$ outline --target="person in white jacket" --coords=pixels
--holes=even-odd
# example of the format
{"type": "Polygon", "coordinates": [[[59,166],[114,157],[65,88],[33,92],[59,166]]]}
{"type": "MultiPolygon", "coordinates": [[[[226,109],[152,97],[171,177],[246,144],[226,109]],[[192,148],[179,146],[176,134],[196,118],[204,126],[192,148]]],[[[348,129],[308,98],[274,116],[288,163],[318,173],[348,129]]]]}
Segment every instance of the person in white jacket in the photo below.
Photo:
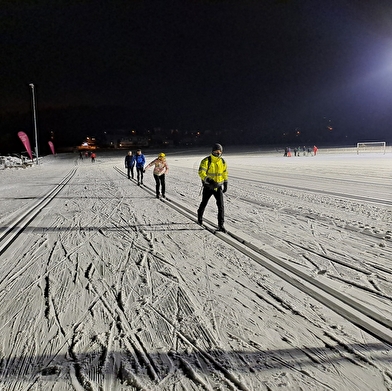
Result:
{"type": "Polygon", "coordinates": [[[161,186],[161,190],[162,198],[165,198],[165,174],[167,174],[169,170],[168,164],[167,164],[166,160],[166,156],[164,153],[160,153],[156,159],[155,159],[150,163],[146,166],[144,171],[146,171],[149,167],[154,166],[153,174],[156,184],[156,198],[159,198],[160,192],[160,188],[161,186]]]}

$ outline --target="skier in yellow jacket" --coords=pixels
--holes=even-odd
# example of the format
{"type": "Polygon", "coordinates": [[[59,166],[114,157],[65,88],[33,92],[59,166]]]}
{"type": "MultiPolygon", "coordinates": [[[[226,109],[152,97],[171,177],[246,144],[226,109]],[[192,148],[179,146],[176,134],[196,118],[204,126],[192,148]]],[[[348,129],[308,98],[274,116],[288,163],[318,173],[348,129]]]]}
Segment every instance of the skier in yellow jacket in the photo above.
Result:
{"type": "Polygon", "coordinates": [[[217,143],[212,148],[212,153],[201,161],[198,173],[202,181],[203,189],[201,202],[198,209],[198,222],[201,226],[203,222],[203,214],[209,200],[212,195],[215,197],[218,210],[218,230],[222,232],[226,232],[224,225],[224,208],[223,193],[227,192],[228,180],[228,171],[226,161],[222,158],[223,146],[217,143]]]}

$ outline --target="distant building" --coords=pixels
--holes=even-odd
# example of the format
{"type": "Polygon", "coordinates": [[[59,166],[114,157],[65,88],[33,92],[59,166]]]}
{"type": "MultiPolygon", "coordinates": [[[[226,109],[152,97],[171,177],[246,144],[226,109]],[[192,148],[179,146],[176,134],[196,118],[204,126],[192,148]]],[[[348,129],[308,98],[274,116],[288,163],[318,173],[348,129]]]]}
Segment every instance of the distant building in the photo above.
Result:
{"type": "Polygon", "coordinates": [[[81,145],[77,147],[79,151],[80,150],[93,150],[97,149],[96,141],[95,137],[86,137],[86,138],[82,143],[81,145]]]}
{"type": "Polygon", "coordinates": [[[132,136],[130,137],[122,138],[118,140],[118,148],[122,148],[127,149],[134,147],[148,147],[149,145],[148,139],[147,137],[139,136],[132,136]]]}

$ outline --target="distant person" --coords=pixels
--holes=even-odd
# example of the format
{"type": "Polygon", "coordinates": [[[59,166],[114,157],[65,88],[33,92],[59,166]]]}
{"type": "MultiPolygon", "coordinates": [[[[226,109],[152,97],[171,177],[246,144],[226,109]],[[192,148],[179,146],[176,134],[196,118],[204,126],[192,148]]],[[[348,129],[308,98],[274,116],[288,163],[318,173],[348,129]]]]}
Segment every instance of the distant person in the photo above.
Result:
{"type": "Polygon", "coordinates": [[[316,156],[318,150],[317,146],[314,145],[313,150],[313,155],[316,156]]]}
{"type": "Polygon", "coordinates": [[[225,233],[227,231],[224,227],[224,206],[223,193],[227,192],[228,182],[228,171],[226,162],[222,157],[223,147],[218,143],[213,145],[211,154],[202,160],[199,167],[198,173],[202,181],[203,190],[202,193],[202,200],[198,209],[198,222],[201,226],[203,222],[203,215],[206,207],[211,196],[215,197],[218,210],[218,230],[225,233]]]}
{"type": "Polygon", "coordinates": [[[306,154],[306,148],[304,145],[302,148],[303,154],[304,157],[306,154]]]}
{"type": "Polygon", "coordinates": [[[158,200],[160,192],[160,188],[161,186],[161,190],[162,198],[165,198],[165,175],[168,173],[169,169],[168,165],[166,161],[166,156],[164,153],[160,153],[156,159],[155,159],[150,163],[146,166],[144,171],[146,171],[149,167],[154,166],[153,175],[154,178],[156,183],[156,197],[158,200]]]}
{"type": "Polygon", "coordinates": [[[96,156],[95,152],[92,152],[91,155],[91,162],[94,163],[96,158],[96,156]]]}
{"type": "Polygon", "coordinates": [[[138,186],[143,185],[143,174],[145,162],[145,157],[142,153],[140,148],[136,151],[135,162],[137,177],[137,184],[138,186]]]}
{"type": "Polygon", "coordinates": [[[134,174],[135,158],[132,153],[132,151],[129,151],[127,155],[125,157],[125,169],[127,169],[127,175],[128,179],[134,179],[134,174]]]}
{"type": "Polygon", "coordinates": [[[83,159],[83,154],[81,150],[79,153],[79,157],[82,161],[83,159]]]}

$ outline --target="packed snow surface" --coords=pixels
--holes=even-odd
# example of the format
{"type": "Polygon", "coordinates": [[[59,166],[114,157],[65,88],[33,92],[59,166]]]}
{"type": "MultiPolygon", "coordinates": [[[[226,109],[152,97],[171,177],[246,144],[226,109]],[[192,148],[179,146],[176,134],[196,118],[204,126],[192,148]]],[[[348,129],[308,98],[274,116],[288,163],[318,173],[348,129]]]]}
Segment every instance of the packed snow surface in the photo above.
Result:
{"type": "MultiPolygon", "coordinates": [[[[197,171],[200,160],[211,152],[206,150],[165,151],[170,169],[166,179],[168,201],[156,199],[152,170],[146,171],[143,188],[125,177],[124,160],[127,151],[98,152],[95,163],[71,153],[43,157],[38,166],[0,169],[0,220],[2,233],[21,215],[69,175],[71,179],[1,254],[0,281],[0,390],[74,390],[79,391],[140,390],[351,390],[392,390],[392,347],[366,332],[256,262],[196,223],[196,211],[201,199],[201,186],[197,171]],[[194,214],[192,219],[172,208],[170,200],[184,205],[194,214]]],[[[223,151],[229,170],[229,186],[225,198],[225,225],[228,231],[242,232],[316,279],[323,279],[345,294],[366,304],[390,319],[392,312],[392,152],[356,154],[354,149],[319,150],[317,156],[283,157],[283,152],[233,147],[223,151]]],[[[216,202],[211,198],[205,214],[206,220],[216,225],[216,202]]],[[[147,164],[161,152],[146,150],[147,164]]]]}

